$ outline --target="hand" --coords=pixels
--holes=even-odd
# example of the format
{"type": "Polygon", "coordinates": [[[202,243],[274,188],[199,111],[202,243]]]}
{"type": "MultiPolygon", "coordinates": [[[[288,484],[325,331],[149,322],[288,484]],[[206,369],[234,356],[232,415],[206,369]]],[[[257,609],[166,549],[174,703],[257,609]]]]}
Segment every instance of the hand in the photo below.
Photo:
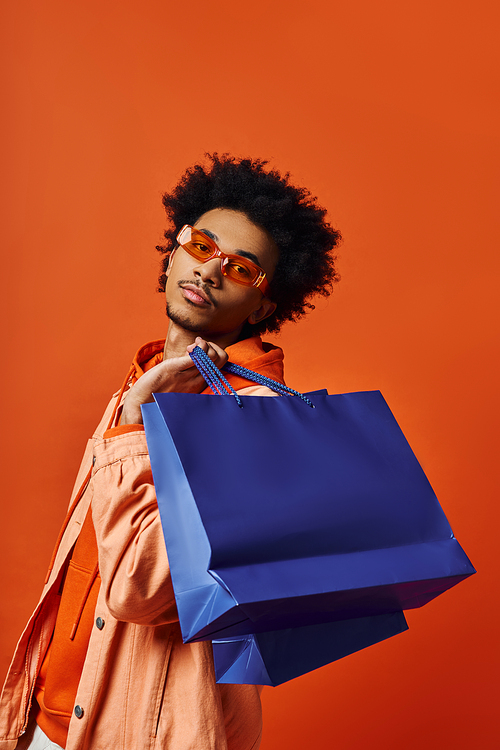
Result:
{"type": "Polygon", "coordinates": [[[170,358],[157,365],[143,375],[130,389],[125,399],[119,424],[142,424],[141,404],[154,401],[152,393],[176,392],[193,393],[199,393],[207,387],[205,382],[188,354],[198,345],[210,358],[218,368],[222,368],[229,358],[226,352],[214,343],[204,341],[201,337],[197,337],[194,343],[189,345],[186,350],[186,355],[170,358]]]}

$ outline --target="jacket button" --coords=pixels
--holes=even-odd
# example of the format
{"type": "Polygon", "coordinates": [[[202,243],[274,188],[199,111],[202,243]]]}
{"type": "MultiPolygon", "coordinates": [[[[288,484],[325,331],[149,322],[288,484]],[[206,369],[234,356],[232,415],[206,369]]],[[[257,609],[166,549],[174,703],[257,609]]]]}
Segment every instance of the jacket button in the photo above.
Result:
{"type": "Polygon", "coordinates": [[[76,705],[74,709],[74,712],[77,718],[81,719],[83,716],[84,715],[84,711],[81,706],[77,705],[76,705]]]}
{"type": "Polygon", "coordinates": [[[95,622],[96,626],[99,630],[102,630],[104,628],[105,622],[101,617],[98,617],[95,622]]]}
{"type": "Polygon", "coordinates": [[[92,466],[94,466],[96,461],[96,456],[94,455],[92,459],[92,466]]]}

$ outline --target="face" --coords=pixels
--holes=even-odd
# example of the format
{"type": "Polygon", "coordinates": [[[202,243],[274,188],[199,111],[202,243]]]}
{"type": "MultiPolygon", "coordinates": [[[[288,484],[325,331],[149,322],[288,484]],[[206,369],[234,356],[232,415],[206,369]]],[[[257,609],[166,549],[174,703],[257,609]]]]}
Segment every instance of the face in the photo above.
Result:
{"type": "MultiPolygon", "coordinates": [[[[277,305],[262,295],[258,288],[241,285],[222,274],[220,258],[215,258],[203,263],[192,257],[180,245],[172,254],[167,272],[166,296],[168,316],[172,323],[213,341],[222,340],[225,346],[237,340],[245,321],[254,324],[271,315],[277,305]]],[[[202,215],[194,226],[214,240],[222,252],[229,254],[237,254],[250,259],[265,271],[269,282],[272,278],[279,254],[278,248],[267,232],[254,224],[243,213],[227,209],[214,209],[202,215]]]]}

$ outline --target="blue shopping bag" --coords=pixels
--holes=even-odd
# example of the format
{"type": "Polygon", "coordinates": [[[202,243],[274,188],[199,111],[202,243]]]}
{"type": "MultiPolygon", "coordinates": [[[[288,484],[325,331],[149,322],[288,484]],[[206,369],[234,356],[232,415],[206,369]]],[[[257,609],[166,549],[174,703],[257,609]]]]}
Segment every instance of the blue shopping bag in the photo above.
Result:
{"type": "Polygon", "coordinates": [[[143,407],[144,424],[184,642],[212,639],[218,680],[273,685],[407,629],[401,610],[421,606],[475,571],[455,537],[429,483],[381,394],[376,391],[339,395],[309,394],[314,410],[298,398],[241,397],[241,410],[232,397],[171,393],[155,395],[155,403],[143,407]]]}
{"type": "Polygon", "coordinates": [[[213,647],[216,678],[218,683],[254,684],[275,686],[405,631],[408,627],[403,612],[362,617],[280,630],[213,640],[213,647]]]}

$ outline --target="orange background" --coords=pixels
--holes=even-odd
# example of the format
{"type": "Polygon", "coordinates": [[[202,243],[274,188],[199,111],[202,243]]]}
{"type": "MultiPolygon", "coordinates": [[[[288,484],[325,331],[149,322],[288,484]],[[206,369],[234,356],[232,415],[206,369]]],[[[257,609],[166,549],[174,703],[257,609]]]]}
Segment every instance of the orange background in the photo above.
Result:
{"type": "Polygon", "coordinates": [[[1,124],[5,160],[1,226],[3,235],[2,508],[0,652],[2,679],[16,640],[36,600],[85,442],[139,345],[166,332],[162,298],[155,291],[158,260],[154,248],[165,226],[160,197],[205,150],[266,157],[316,193],[345,237],[338,264],[343,278],[330,301],[321,300],[305,322],[285,328],[279,340],[287,352],[287,382],[301,390],[327,386],[331,392],[381,388],[432,482],[458,538],[480,572],[421,610],[407,613],[411,631],[264,694],[265,724],[263,750],[300,750],[307,748],[439,750],[497,747],[498,647],[497,500],[498,368],[498,196],[493,187],[498,172],[497,3],[481,0],[267,2],[111,0],[12,0],[3,4],[3,113],[1,124]]]}

